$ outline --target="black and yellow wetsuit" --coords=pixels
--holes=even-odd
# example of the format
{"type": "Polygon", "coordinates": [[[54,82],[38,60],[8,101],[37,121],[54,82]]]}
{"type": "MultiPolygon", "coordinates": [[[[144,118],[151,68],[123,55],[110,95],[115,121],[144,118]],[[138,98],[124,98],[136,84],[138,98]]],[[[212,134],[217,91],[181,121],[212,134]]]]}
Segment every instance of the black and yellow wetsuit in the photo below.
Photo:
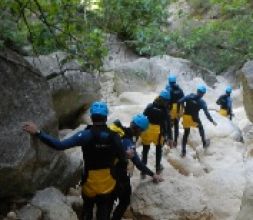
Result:
{"type": "Polygon", "coordinates": [[[158,172],[162,169],[161,164],[162,150],[162,146],[165,140],[166,141],[172,138],[171,125],[170,117],[168,111],[168,105],[161,104],[159,98],[158,97],[154,102],[149,104],[145,109],[143,114],[147,116],[149,120],[150,123],[148,129],[144,132],[143,132],[141,136],[143,147],[142,157],[142,161],[146,166],[147,162],[148,154],[150,148],[150,144],[153,143],[156,145],[156,171],[158,172]]]}
{"type": "Polygon", "coordinates": [[[219,112],[222,116],[229,117],[231,121],[233,116],[232,109],[232,101],[230,95],[226,93],[227,94],[221,95],[217,100],[216,102],[219,106],[220,104],[220,110],[219,112]]]}
{"type": "Polygon", "coordinates": [[[120,137],[115,133],[109,130],[106,125],[101,125],[99,126],[92,126],[88,129],[79,132],[67,139],[60,141],[45,133],[41,132],[38,137],[45,143],[56,150],[63,150],[78,146],[82,146],[83,158],[85,162],[84,174],[82,191],[84,202],[84,214],[83,219],[90,220],[93,218],[93,206],[97,204],[97,220],[105,220],[109,219],[109,212],[113,193],[116,186],[116,181],[113,172],[115,158],[118,158],[120,164],[126,169],[126,158],[122,146],[120,137]]]}

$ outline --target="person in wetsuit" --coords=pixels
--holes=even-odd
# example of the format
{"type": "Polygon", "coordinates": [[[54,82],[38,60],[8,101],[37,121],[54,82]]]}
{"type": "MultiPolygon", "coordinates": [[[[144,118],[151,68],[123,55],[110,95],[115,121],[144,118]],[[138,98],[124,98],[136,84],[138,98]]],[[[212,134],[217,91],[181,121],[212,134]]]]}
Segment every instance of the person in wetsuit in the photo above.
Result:
{"type": "Polygon", "coordinates": [[[232,88],[231,86],[227,86],[226,91],[225,89],[225,94],[221,95],[217,100],[216,102],[218,106],[219,105],[220,105],[220,109],[219,113],[224,116],[226,117],[230,117],[229,118],[231,121],[233,116],[232,105],[232,100],[231,98],[232,88]]]}
{"type": "Polygon", "coordinates": [[[183,96],[184,98],[184,92],[176,82],[176,76],[172,74],[171,73],[168,77],[168,83],[166,87],[166,89],[169,93],[170,92],[171,97],[170,104],[170,116],[174,130],[173,141],[173,146],[176,147],[179,134],[179,122],[181,115],[182,107],[178,102],[183,96]]]}
{"type": "Polygon", "coordinates": [[[199,117],[199,111],[202,109],[209,120],[211,122],[216,126],[217,124],[213,119],[208,111],[206,103],[202,98],[206,92],[206,87],[203,85],[199,85],[197,88],[197,94],[191,94],[186,96],[182,98],[177,102],[180,104],[185,104],[184,108],[183,123],[184,131],[182,143],[182,149],[181,156],[184,157],[186,156],[186,146],[187,142],[190,132],[190,128],[193,127],[198,127],[204,148],[208,147],[210,143],[210,139],[206,139],[204,129],[199,117]]]}
{"type": "Polygon", "coordinates": [[[81,131],[68,138],[61,141],[43,132],[38,130],[37,125],[32,122],[25,122],[23,126],[23,130],[35,136],[50,147],[56,150],[63,150],[75,147],[76,146],[81,146],[85,163],[82,190],[82,194],[84,202],[83,209],[83,220],[93,220],[93,208],[95,204],[97,206],[96,219],[99,220],[109,220],[109,214],[111,203],[116,186],[116,180],[113,169],[114,169],[114,162],[116,158],[119,159],[118,166],[122,166],[122,169],[126,169],[127,162],[125,154],[123,150],[121,139],[117,133],[110,131],[106,124],[108,112],[107,104],[103,102],[94,102],[91,106],[90,111],[90,115],[92,122],[90,128],[81,131]]]}
{"type": "MultiPolygon", "coordinates": [[[[146,165],[147,163],[148,155],[150,148],[150,144],[153,143],[156,145],[156,174],[160,174],[164,167],[161,165],[162,153],[162,147],[165,141],[172,147],[172,141],[171,126],[170,117],[168,112],[170,100],[170,93],[166,90],[162,90],[157,98],[155,99],[153,103],[148,104],[143,114],[147,116],[149,120],[150,124],[147,130],[141,134],[141,138],[143,146],[142,157],[142,162],[146,165]]],[[[145,178],[145,174],[142,172],[142,178],[145,178]]]]}
{"type": "MultiPolygon", "coordinates": [[[[156,183],[162,181],[162,178],[153,172],[144,164],[143,164],[136,151],[135,147],[135,143],[140,134],[148,128],[149,124],[147,117],[142,114],[138,114],[133,117],[129,127],[124,127],[119,120],[114,121],[109,127],[112,130],[119,133],[121,137],[123,145],[124,150],[126,153],[128,159],[132,161],[135,166],[142,172],[152,177],[153,181],[156,183]]],[[[117,182],[117,186],[116,197],[119,201],[118,204],[114,210],[113,215],[111,219],[114,220],[120,220],[125,212],[130,203],[131,192],[130,175],[127,170],[121,170],[122,166],[118,168],[116,164],[117,169],[116,170],[117,182]]]]}

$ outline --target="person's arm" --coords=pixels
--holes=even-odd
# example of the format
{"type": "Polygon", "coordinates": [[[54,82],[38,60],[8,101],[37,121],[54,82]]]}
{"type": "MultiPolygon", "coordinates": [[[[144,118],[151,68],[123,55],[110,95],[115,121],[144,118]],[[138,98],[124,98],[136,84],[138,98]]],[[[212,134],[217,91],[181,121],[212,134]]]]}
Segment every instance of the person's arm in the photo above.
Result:
{"type": "Polygon", "coordinates": [[[134,155],[131,159],[131,160],[137,168],[139,170],[145,174],[146,174],[152,177],[154,176],[154,172],[153,172],[143,163],[135,150],[134,151],[134,155]]]}
{"type": "Polygon", "coordinates": [[[44,143],[48,145],[50,147],[57,150],[63,150],[77,146],[80,146],[82,141],[88,138],[87,133],[83,132],[79,132],[76,134],[62,141],[59,140],[44,132],[40,131],[35,123],[31,122],[27,122],[23,123],[23,130],[32,135],[38,138],[44,143]]]}
{"type": "Polygon", "coordinates": [[[209,121],[213,123],[215,126],[216,124],[216,123],[211,116],[209,112],[206,104],[204,100],[200,100],[200,103],[201,107],[203,110],[205,114],[209,121]]]}
{"type": "Polygon", "coordinates": [[[186,95],[188,96],[185,96],[178,100],[179,105],[180,104],[184,104],[183,103],[190,99],[190,95],[186,95]]]}
{"type": "Polygon", "coordinates": [[[77,146],[81,146],[84,141],[88,139],[88,137],[87,132],[83,131],[79,132],[72,136],[68,138],[61,141],[59,139],[55,138],[50,135],[46,133],[41,131],[38,135],[36,135],[41,141],[50,147],[56,150],[63,150],[71,148],[77,146]]]}
{"type": "Polygon", "coordinates": [[[221,100],[222,96],[221,96],[217,99],[216,103],[217,105],[221,105],[221,100]]]}

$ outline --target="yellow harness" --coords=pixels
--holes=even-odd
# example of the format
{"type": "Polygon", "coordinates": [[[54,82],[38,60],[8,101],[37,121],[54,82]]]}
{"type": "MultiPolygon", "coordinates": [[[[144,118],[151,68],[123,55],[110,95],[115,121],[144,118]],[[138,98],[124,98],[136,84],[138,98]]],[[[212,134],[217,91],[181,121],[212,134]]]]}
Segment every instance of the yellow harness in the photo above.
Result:
{"type": "Polygon", "coordinates": [[[172,109],[170,111],[170,116],[172,120],[175,119],[181,118],[180,117],[182,114],[183,109],[182,108],[180,104],[179,108],[179,112],[178,109],[178,105],[177,103],[173,103],[172,105],[172,109]]]}
{"type": "Polygon", "coordinates": [[[113,191],[115,187],[116,183],[116,181],[112,176],[110,172],[110,169],[106,168],[108,169],[89,170],[88,172],[88,176],[86,182],[83,184],[82,191],[87,197],[94,197],[98,195],[105,194],[107,194],[113,191]]]}
{"type": "Polygon", "coordinates": [[[225,117],[229,116],[228,115],[228,111],[226,109],[222,109],[222,108],[219,110],[219,114],[225,117]]]}
{"type": "Polygon", "coordinates": [[[148,128],[145,132],[142,133],[140,137],[141,137],[142,143],[144,145],[150,145],[152,143],[156,144],[154,145],[162,144],[163,138],[161,136],[160,125],[158,125],[150,124],[148,128]]]}
{"type": "Polygon", "coordinates": [[[198,127],[198,123],[193,121],[193,119],[191,115],[184,114],[183,116],[183,120],[182,123],[184,128],[189,128],[193,127],[194,128],[198,127]]]}

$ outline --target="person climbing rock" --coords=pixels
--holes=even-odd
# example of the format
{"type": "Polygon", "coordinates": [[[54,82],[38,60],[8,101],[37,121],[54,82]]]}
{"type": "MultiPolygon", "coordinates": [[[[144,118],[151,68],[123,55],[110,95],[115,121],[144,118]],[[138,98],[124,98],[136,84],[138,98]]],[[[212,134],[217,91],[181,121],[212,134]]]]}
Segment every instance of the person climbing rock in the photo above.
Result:
{"type": "MultiPolygon", "coordinates": [[[[168,112],[170,99],[170,93],[166,90],[162,90],[159,96],[155,99],[153,103],[148,104],[143,114],[147,116],[149,120],[150,124],[147,130],[141,134],[141,139],[143,146],[142,157],[142,161],[146,166],[148,158],[148,153],[150,149],[150,144],[153,143],[156,145],[156,174],[160,174],[164,167],[161,165],[162,153],[162,146],[165,141],[172,148],[172,139],[171,124],[170,117],[168,112]]],[[[145,178],[145,174],[142,172],[142,178],[145,178]]]]}
{"type": "Polygon", "coordinates": [[[206,103],[202,98],[206,92],[206,87],[203,85],[199,85],[197,88],[197,94],[190,94],[182,98],[178,101],[178,103],[183,104],[185,104],[184,108],[183,121],[184,132],[183,136],[182,145],[182,149],[181,156],[184,157],[186,156],[186,146],[189,134],[190,134],[190,128],[194,127],[192,128],[198,127],[200,135],[202,140],[203,146],[203,148],[207,148],[210,144],[210,140],[206,139],[204,129],[199,117],[199,111],[202,109],[209,120],[211,122],[216,126],[217,124],[213,119],[208,111],[206,103]]]}
{"type": "Polygon", "coordinates": [[[231,98],[232,88],[230,85],[226,87],[225,94],[221,95],[217,100],[216,102],[218,106],[219,104],[220,106],[220,110],[219,112],[222,116],[229,117],[229,118],[231,121],[233,116],[232,107],[232,100],[231,98]]]}
{"type": "MultiPolygon", "coordinates": [[[[142,163],[136,151],[135,146],[135,142],[142,132],[148,128],[149,124],[147,117],[142,114],[136,114],[132,119],[129,127],[124,127],[119,120],[114,121],[109,127],[111,130],[116,132],[120,134],[125,152],[126,152],[127,158],[132,161],[132,162],[139,170],[148,175],[152,177],[154,183],[162,182],[160,181],[164,180],[158,175],[151,171],[146,165],[142,163]]],[[[118,168],[116,164],[117,187],[115,199],[119,200],[118,204],[114,210],[113,215],[111,219],[114,220],[120,220],[125,212],[130,203],[130,199],[132,190],[131,191],[130,177],[130,173],[126,169],[122,171],[122,165],[118,168]]]]}
{"type": "Polygon", "coordinates": [[[82,146],[83,158],[85,162],[82,190],[82,194],[84,202],[83,209],[83,220],[93,220],[93,208],[95,204],[97,206],[96,219],[99,220],[109,220],[109,212],[111,203],[116,186],[116,180],[114,175],[113,177],[114,162],[117,157],[118,161],[118,166],[122,166],[122,169],[126,169],[127,162],[125,154],[123,150],[121,139],[117,133],[111,131],[106,125],[108,110],[106,103],[102,102],[95,102],[91,105],[90,112],[90,116],[93,124],[87,129],[81,131],[66,139],[61,141],[39,130],[36,124],[32,122],[25,122],[23,126],[23,130],[33,135],[49,146],[56,150],[63,150],[75,147],[76,146],[82,146]]]}
{"type": "Polygon", "coordinates": [[[171,97],[170,106],[170,116],[174,130],[173,141],[173,146],[176,147],[179,134],[179,122],[182,112],[182,107],[178,102],[183,96],[184,98],[184,92],[176,82],[176,76],[172,74],[171,73],[168,77],[168,83],[166,87],[166,89],[169,93],[170,92],[171,97]]]}

